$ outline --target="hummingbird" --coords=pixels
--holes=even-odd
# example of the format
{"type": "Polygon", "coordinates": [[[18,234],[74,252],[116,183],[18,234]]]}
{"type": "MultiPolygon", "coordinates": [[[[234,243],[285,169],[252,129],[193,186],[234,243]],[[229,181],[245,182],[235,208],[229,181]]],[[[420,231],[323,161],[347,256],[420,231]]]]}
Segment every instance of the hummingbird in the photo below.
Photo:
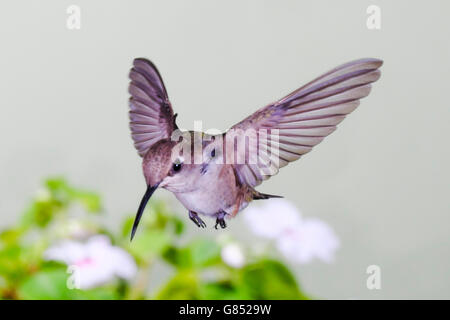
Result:
{"type": "Polygon", "coordinates": [[[138,153],[142,158],[142,167],[147,188],[138,208],[131,234],[133,239],[143,212],[154,191],[158,188],[163,188],[173,193],[187,210],[190,219],[199,227],[206,227],[205,222],[199,216],[208,216],[216,219],[215,229],[226,227],[225,219],[233,217],[247,206],[252,200],[268,199],[280,196],[261,193],[254,188],[277,173],[279,169],[300,158],[335,130],[337,125],[350,113],[358,107],[361,99],[367,96],[371,90],[371,84],[379,79],[383,61],[375,58],[365,58],[349,62],[332,69],[280,99],[261,108],[223,133],[210,134],[196,131],[181,131],[176,124],[176,118],[163,81],[158,69],[150,60],[143,58],[135,58],[129,74],[129,115],[131,135],[138,153]]]}

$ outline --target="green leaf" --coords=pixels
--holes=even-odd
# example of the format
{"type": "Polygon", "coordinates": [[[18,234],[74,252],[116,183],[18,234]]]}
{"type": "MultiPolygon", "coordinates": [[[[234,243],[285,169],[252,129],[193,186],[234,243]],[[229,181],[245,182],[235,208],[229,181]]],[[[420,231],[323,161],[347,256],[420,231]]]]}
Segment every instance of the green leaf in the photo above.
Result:
{"type": "Polygon", "coordinates": [[[210,283],[202,284],[199,288],[200,299],[203,300],[246,300],[251,299],[251,296],[243,286],[239,287],[234,286],[233,283],[223,282],[221,283],[210,283]]]}
{"type": "Polygon", "coordinates": [[[31,226],[35,225],[39,227],[43,227],[47,226],[49,222],[53,219],[54,215],[59,212],[63,209],[65,205],[61,202],[55,199],[51,199],[41,200],[36,200],[27,208],[22,217],[21,226],[27,228],[31,226]]]}
{"type": "Polygon", "coordinates": [[[45,190],[42,191],[42,195],[35,197],[22,216],[21,226],[27,228],[33,226],[46,227],[57,214],[64,213],[69,206],[75,203],[79,203],[84,207],[87,212],[96,213],[101,211],[101,203],[100,196],[96,193],[82,189],[75,188],[71,186],[62,178],[50,178],[45,181],[45,190]]]}
{"type": "Polygon", "coordinates": [[[11,281],[15,281],[19,279],[21,275],[25,272],[24,269],[24,264],[22,252],[22,248],[17,245],[12,245],[3,248],[0,251],[0,274],[7,277],[7,280],[11,281]]]}
{"type": "Polygon", "coordinates": [[[30,277],[19,287],[18,291],[20,298],[30,300],[38,300],[61,299],[71,299],[73,296],[73,292],[68,288],[66,283],[69,275],[62,269],[58,269],[59,270],[42,271],[30,277]]]}
{"type": "Polygon", "coordinates": [[[18,243],[23,233],[23,230],[19,228],[10,228],[12,229],[7,229],[1,232],[0,235],[0,240],[3,244],[7,246],[11,245],[16,244],[18,243]]]}
{"type": "Polygon", "coordinates": [[[94,213],[99,213],[101,210],[101,200],[100,196],[96,193],[88,191],[77,189],[71,187],[67,190],[72,199],[79,202],[83,205],[87,212],[94,213]]]}
{"type": "Polygon", "coordinates": [[[190,300],[199,299],[198,286],[198,280],[197,276],[193,271],[184,270],[177,273],[173,278],[168,281],[166,285],[162,287],[156,295],[156,299],[165,300],[190,300]]]}
{"type": "Polygon", "coordinates": [[[129,252],[133,254],[137,259],[146,261],[153,258],[157,255],[163,252],[166,247],[170,244],[170,236],[166,232],[158,230],[149,230],[147,229],[142,232],[136,235],[135,239],[130,243],[128,244],[128,248],[129,252]]]}
{"type": "Polygon", "coordinates": [[[132,228],[134,221],[134,217],[130,217],[132,216],[125,218],[124,221],[122,223],[121,232],[121,236],[126,239],[130,239],[129,238],[131,234],[132,228]]]}
{"type": "Polygon", "coordinates": [[[289,270],[281,263],[275,260],[265,259],[253,264],[247,265],[242,271],[241,285],[245,287],[254,299],[285,299],[289,300],[296,299],[307,299],[301,292],[295,278],[289,270]]]}
{"type": "Polygon", "coordinates": [[[169,246],[162,254],[162,258],[167,262],[179,269],[185,269],[192,268],[192,257],[189,248],[178,248],[174,246],[169,246]]]}
{"type": "Polygon", "coordinates": [[[67,281],[69,278],[69,274],[65,271],[65,267],[64,268],[44,270],[35,274],[24,281],[24,283],[19,287],[18,292],[20,298],[30,300],[48,300],[52,299],[59,300],[72,300],[76,299],[83,300],[104,300],[117,299],[118,295],[116,291],[116,286],[112,285],[95,288],[87,290],[73,289],[69,289],[67,285],[67,281]]]}
{"type": "Polygon", "coordinates": [[[73,299],[82,300],[115,300],[119,298],[119,296],[116,289],[116,286],[105,286],[107,287],[92,288],[94,289],[84,290],[76,290],[78,289],[73,290],[73,299]]]}
{"type": "Polygon", "coordinates": [[[174,226],[174,231],[176,235],[180,235],[184,232],[185,226],[183,221],[177,217],[173,216],[171,220],[174,226]]]}
{"type": "Polygon", "coordinates": [[[45,183],[46,187],[52,192],[57,192],[66,188],[67,188],[67,184],[66,180],[62,177],[52,177],[47,179],[46,178],[45,183]]]}
{"type": "Polygon", "coordinates": [[[198,239],[191,242],[185,247],[180,248],[173,246],[168,247],[163,253],[163,258],[168,262],[177,268],[181,269],[196,268],[201,268],[211,266],[220,263],[220,248],[217,243],[210,239],[198,239]]]}
{"type": "Polygon", "coordinates": [[[214,240],[210,239],[199,239],[190,243],[188,247],[191,253],[191,259],[193,267],[205,267],[220,263],[221,259],[220,258],[220,247],[214,240]]]}

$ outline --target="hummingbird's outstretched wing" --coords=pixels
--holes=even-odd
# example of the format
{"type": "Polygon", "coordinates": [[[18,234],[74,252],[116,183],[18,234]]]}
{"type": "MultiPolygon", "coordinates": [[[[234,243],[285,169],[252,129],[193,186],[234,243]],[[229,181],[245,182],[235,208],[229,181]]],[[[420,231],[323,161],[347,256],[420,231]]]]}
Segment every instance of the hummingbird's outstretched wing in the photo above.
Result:
{"type": "Polygon", "coordinates": [[[129,110],[130,127],[135,146],[140,156],[143,157],[151,145],[164,138],[169,138],[176,127],[174,114],[162,79],[157,69],[152,62],[144,58],[138,58],[133,61],[133,66],[129,73],[129,77],[131,81],[129,85],[129,92],[131,96],[129,100],[130,112],[129,110]]]}
{"type": "MultiPolygon", "coordinates": [[[[368,58],[350,62],[340,66],[326,73],[281,99],[260,109],[231,128],[226,134],[226,137],[237,130],[246,131],[250,129],[257,133],[258,143],[247,143],[246,148],[235,149],[237,153],[246,153],[241,155],[245,161],[234,165],[238,176],[241,182],[253,187],[277,173],[279,168],[286,166],[290,162],[295,161],[308,152],[324,138],[335,130],[337,125],[360,104],[358,100],[368,95],[371,89],[371,83],[379,79],[381,72],[377,69],[384,63],[379,59],[368,58]],[[251,154],[258,154],[258,163],[248,161],[251,154]]],[[[237,137],[242,138],[243,134],[238,132],[237,137]]]]}

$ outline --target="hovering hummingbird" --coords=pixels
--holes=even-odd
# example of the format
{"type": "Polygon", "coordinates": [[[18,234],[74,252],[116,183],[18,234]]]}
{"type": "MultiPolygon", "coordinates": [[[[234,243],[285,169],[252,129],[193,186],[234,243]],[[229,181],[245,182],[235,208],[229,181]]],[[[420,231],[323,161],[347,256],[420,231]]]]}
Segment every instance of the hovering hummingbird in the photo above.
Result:
{"type": "Polygon", "coordinates": [[[340,122],[359,105],[359,100],[368,95],[371,89],[371,83],[379,79],[382,60],[370,58],[356,60],[342,65],[324,74],[281,99],[262,108],[232,127],[224,133],[213,135],[200,132],[188,131],[180,132],[176,124],[176,115],[173,111],[164,83],[155,65],[147,59],[137,58],[133,62],[129,77],[131,81],[129,87],[130,127],[135,146],[139,154],[144,159],[142,163],[147,189],[138,209],[132,230],[131,239],[133,238],[145,207],[151,196],[158,187],[170,190],[188,211],[190,219],[199,227],[207,227],[199,215],[204,215],[216,218],[215,228],[226,228],[225,218],[232,217],[247,206],[252,200],[267,199],[278,196],[266,194],[256,191],[256,187],[290,162],[297,160],[334,131],[340,122]]]}

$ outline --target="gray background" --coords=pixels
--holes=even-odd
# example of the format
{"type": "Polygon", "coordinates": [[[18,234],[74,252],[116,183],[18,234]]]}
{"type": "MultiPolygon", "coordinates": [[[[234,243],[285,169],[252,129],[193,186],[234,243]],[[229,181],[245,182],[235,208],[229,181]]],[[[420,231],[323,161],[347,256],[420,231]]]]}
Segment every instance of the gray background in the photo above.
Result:
{"type": "MultiPolygon", "coordinates": [[[[324,298],[450,298],[449,183],[450,173],[448,84],[450,80],[448,2],[444,1],[243,1],[58,1],[5,1],[0,12],[0,107],[0,220],[0,227],[13,223],[43,178],[49,175],[62,174],[78,185],[102,191],[107,213],[104,221],[114,229],[125,215],[134,212],[145,188],[138,157],[132,145],[127,122],[127,74],[133,58],[143,56],[152,59],[160,69],[176,112],[180,114],[178,122],[182,128],[192,128],[194,120],[202,120],[205,128],[225,129],[260,107],[284,95],[327,70],[347,61],[367,56],[383,58],[382,77],[362,106],[340,125],[339,129],[300,161],[283,169],[280,174],[260,187],[263,192],[281,194],[298,205],[306,216],[320,217],[334,227],[341,241],[335,264],[329,265],[318,262],[304,266],[293,266],[307,292],[324,298]],[[380,265],[382,273],[382,289],[371,291],[366,288],[366,267],[372,264],[380,265]],[[71,3],[81,6],[81,30],[71,31],[66,28],[66,9],[71,3]],[[367,30],[366,9],[371,3],[381,6],[382,30],[367,30]]],[[[240,236],[247,230],[239,215],[230,225],[228,231],[240,236]]],[[[174,199],[165,190],[156,196],[174,199]]],[[[212,228],[198,232],[212,233],[212,228]]],[[[180,208],[180,216],[187,213],[180,208]]]]}

